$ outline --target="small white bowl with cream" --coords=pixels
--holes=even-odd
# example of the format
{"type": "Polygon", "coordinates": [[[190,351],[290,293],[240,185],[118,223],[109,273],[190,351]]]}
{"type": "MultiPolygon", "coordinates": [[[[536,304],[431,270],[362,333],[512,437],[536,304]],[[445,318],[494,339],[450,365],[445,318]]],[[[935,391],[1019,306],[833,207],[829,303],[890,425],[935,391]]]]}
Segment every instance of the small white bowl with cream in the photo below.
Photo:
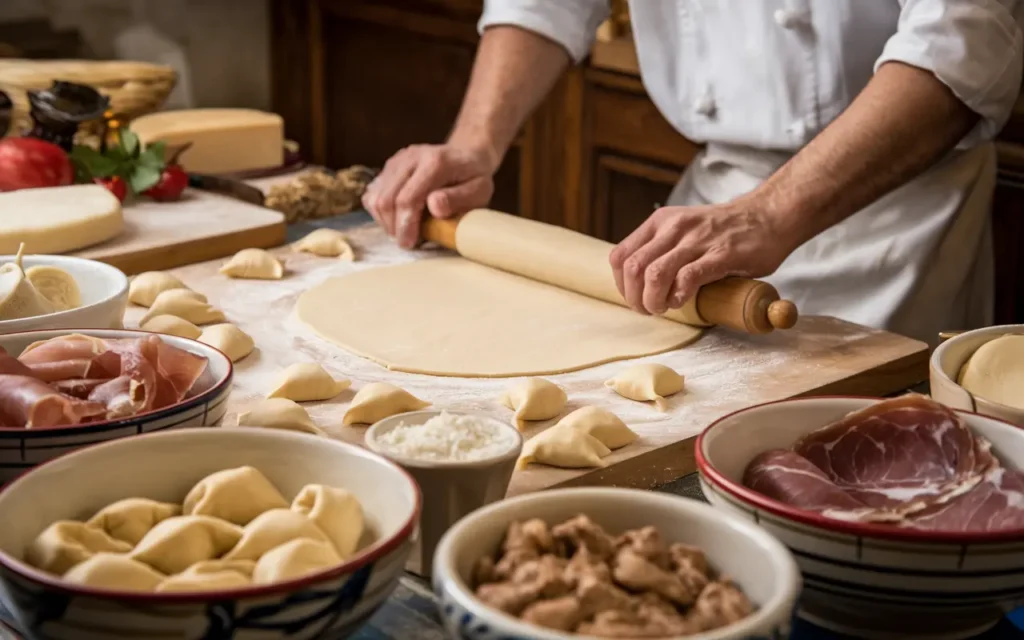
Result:
{"type": "Polygon", "coordinates": [[[490,417],[437,410],[425,410],[395,415],[374,423],[366,433],[366,446],[373,451],[399,464],[414,477],[424,495],[419,546],[413,551],[406,569],[425,576],[429,575],[436,545],[449,527],[466,515],[481,507],[504,498],[523,444],[522,435],[511,425],[490,417]]]}
{"type": "Polygon", "coordinates": [[[0,334],[39,330],[70,329],[123,329],[123,315],[128,303],[128,278],[117,268],[97,261],[69,256],[47,255],[26,255],[21,258],[23,273],[19,274],[15,269],[17,255],[0,255],[0,334]],[[56,292],[61,299],[56,305],[47,299],[59,285],[60,271],[69,276],[73,284],[71,290],[56,292]]]}
{"type": "Polygon", "coordinates": [[[1024,325],[1001,325],[970,331],[956,336],[943,343],[933,352],[930,362],[930,374],[931,394],[934,399],[952,408],[975,412],[1007,421],[1024,428],[1024,337],[1024,325]]]}

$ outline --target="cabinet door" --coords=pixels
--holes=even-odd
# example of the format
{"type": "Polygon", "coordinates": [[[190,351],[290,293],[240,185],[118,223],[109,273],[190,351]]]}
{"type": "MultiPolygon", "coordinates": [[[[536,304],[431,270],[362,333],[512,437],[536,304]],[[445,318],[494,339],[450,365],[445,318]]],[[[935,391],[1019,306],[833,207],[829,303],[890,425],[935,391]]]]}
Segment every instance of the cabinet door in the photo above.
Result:
{"type": "Polygon", "coordinates": [[[1024,175],[1003,171],[995,193],[993,204],[993,231],[995,262],[995,311],[994,320],[996,324],[1024,324],[1024,258],[1021,254],[1021,249],[1024,245],[1024,175]]]}

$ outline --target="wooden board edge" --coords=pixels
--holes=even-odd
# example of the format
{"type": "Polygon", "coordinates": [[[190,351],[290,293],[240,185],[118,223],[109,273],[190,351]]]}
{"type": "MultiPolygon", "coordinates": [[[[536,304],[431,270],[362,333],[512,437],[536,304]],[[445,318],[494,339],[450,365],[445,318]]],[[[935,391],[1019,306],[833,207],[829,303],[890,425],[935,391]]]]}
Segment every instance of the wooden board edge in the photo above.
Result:
{"type": "Polygon", "coordinates": [[[117,267],[127,275],[133,275],[145,271],[166,270],[225,257],[247,248],[272,248],[285,244],[287,237],[287,224],[282,220],[264,226],[245,229],[216,236],[200,238],[164,247],[156,247],[117,255],[93,259],[117,267]]]}
{"type": "MultiPolygon", "coordinates": [[[[553,485],[548,488],[560,488],[584,486],[607,486],[649,489],[674,481],[697,471],[694,450],[696,435],[684,440],[651,450],[601,469],[595,470],[553,485]]],[[[796,394],[791,398],[832,395],[886,396],[908,389],[928,380],[929,348],[921,342],[921,348],[900,358],[801,394],[796,394]]]]}

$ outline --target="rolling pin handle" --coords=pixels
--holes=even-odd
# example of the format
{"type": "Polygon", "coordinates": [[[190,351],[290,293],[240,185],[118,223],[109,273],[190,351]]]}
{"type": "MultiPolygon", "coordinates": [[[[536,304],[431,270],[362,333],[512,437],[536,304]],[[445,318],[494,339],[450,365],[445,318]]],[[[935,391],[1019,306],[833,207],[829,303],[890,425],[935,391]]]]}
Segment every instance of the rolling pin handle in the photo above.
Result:
{"type": "Polygon", "coordinates": [[[799,316],[797,308],[795,304],[788,300],[777,300],[770,303],[767,310],[768,322],[776,329],[780,329],[784,330],[792,328],[796,323],[799,316]]]}

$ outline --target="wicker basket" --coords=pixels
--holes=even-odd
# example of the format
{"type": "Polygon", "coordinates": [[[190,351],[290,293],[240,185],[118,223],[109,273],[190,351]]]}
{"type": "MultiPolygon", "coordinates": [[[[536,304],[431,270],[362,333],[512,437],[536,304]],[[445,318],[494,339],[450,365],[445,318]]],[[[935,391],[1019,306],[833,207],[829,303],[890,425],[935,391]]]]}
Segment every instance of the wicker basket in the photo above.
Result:
{"type": "MultiPolygon", "coordinates": [[[[0,59],[0,88],[10,96],[14,104],[14,113],[10,135],[25,133],[31,128],[27,91],[50,88],[54,80],[68,81],[91,86],[110,99],[112,111],[123,120],[128,121],[159,109],[174,87],[177,77],[172,67],[126,61],[47,60],[0,59]]],[[[102,123],[83,123],[80,132],[86,136],[95,136],[101,133],[102,123]]]]}

